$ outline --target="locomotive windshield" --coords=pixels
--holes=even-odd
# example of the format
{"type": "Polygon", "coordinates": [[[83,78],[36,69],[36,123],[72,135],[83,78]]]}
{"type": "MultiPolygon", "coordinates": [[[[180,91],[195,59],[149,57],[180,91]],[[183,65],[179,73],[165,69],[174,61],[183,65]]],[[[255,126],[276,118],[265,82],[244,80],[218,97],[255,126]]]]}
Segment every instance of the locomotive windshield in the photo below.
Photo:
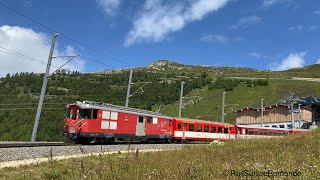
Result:
{"type": "Polygon", "coordinates": [[[65,117],[65,118],[69,118],[70,116],[70,108],[66,108],[65,117]]]}

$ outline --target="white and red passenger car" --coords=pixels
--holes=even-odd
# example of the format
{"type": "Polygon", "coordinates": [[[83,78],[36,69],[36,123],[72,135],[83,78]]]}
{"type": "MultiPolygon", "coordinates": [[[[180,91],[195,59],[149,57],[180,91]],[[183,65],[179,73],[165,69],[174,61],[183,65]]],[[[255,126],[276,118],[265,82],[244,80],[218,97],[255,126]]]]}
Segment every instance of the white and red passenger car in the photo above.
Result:
{"type": "Polygon", "coordinates": [[[66,116],[64,120],[64,134],[75,142],[86,143],[98,141],[111,142],[116,140],[123,141],[140,141],[144,142],[148,141],[157,142],[176,142],[199,141],[211,141],[216,140],[223,141],[233,139],[245,139],[260,138],[281,137],[293,133],[297,133],[308,132],[308,130],[278,128],[256,127],[239,125],[192,119],[171,117],[148,111],[98,102],[87,101],[67,105],[66,116]]]}

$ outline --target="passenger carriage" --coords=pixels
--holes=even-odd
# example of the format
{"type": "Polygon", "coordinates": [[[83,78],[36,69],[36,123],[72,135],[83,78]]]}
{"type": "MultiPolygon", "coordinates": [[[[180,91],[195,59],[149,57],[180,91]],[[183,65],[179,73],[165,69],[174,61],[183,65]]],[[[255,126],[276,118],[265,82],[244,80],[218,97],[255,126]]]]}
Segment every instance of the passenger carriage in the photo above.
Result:
{"type": "Polygon", "coordinates": [[[235,126],[231,124],[200,120],[183,118],[174,118],[173,121],[173,128],[174,130],[173,139],[177,141],[210,141],[217,140],[224,141],[230,139],[235,139],[235,126]]]}

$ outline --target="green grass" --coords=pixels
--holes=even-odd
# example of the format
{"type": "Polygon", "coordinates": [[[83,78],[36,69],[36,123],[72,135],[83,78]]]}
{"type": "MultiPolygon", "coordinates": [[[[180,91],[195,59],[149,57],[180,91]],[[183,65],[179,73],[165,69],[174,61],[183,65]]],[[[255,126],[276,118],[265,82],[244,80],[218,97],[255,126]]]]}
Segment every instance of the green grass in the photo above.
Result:
{"type": "MultiPolygon", "coordinates": [[[[225,110],[226,114],[225,118],[225,122],[233,123],[235,122],[234,111],[242,108],[249,107],[260,107],[260,99],[263,98],[266,100],[264,102],[266,106],[277,103],[278,100],[282,98],[290,91],[297,92],[300,97],[305,97],[310,95],[318,97],[320,96],[320,83],[318,82],[299,81],[289,80],[269,80],[269,86],[246,87],[245,85],[240,85],[231,92],[227,92],[225,99],[225,110]]],[[[187,106],[183,109],[182,113],[182,117],[195,118],[209,120],[213,120],[205,115],[215,115],[213,118],[214,121],[220,121],[221,117],[222,97],[223,89],[217,89],[211,90],[203,89],[198,91],[203,91],[200,93],[196,93],[193,90],[191,93],[202,96],[201,100],[197,103],[193,105],[187,106]]],[[[160,111],[163,114],[174,116],[178,116],[178,109],[179,105],[178,102],[173,104],[167,105],[162,107],[160,111]]],[[[186,96],[192,96],[190,93],[186,96]]]]}
{"type": "Polygon", "coordinates": [[[226,76],[252,77],[267,78],[284,78],[284,79],[293,77],[312,78],[320,78],[320,64],[313,64],[315,65],[306,66],[302,68],[290,69],[291,70],[281,71],[273,71],[249,72],[245,72],[233,73],[226,76]]]}
{"type": "MultiPolygon", "coordinates": [[[[224,179],[229,178],[223,175],[224,172],[233,170],[237,172],[246,171],[250,172],[255,171],[263,172],[268,171],[301,172],[299,179],[320,179],[320,128],[310,133],[296,135],[292,135],[282,138],[247,140],[235,140],[226,142],[224,145],[201,145],[184,147],[182,150],[142,153],[118,154],[65,160],[61,161],[51,161],[41,164],[16,168],[8,168],[0,170],[0,179],[224,179]]],[[[272,176],[268,178],[280,179],[286,177],[272,176]]],[[[233,176],[232,178],[238,179],[239,177],[233,176]]],[[[250,177],[256,179],[259,177],[250,177]]],[[[290,179],[294,177],[287,177],[290,179]]]]}

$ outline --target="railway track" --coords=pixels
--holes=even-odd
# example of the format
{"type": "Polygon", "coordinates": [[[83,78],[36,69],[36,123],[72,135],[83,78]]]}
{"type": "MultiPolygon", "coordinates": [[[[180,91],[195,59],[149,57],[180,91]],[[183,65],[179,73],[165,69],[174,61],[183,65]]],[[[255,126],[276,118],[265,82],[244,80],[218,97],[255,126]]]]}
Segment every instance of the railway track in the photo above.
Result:
{"type": "Polygon", "coordinates": [[[18,142],[14,143],[0,143],[0,148],[7,148],[24,147],[35,147],[52,146],[71,146],[75,144],[71,143],[57,142],[38,142],[34,143],[26,142],[18,142]]]}
{"type": "Polygon", "coordinates": [[[56,159],[62,159],[66,157],[70,158],[75,157],[89,156],[100,153],[105,154],[115,154],[127,152],[136,152],[136,150],[142,151],[174,150],[178,150],[187,144],[131,144],[97,145],[81,145],[81,146],[74,144],[70,145],[69,143],[16,143],[8,143],[2,142],[2,144],[0,143],[0,152],[0,169],[6,167],[16,167],[16,165],[30,164],[29,162],[37,163],[38,162],[47,161],[51,158],[56,159]]]}

